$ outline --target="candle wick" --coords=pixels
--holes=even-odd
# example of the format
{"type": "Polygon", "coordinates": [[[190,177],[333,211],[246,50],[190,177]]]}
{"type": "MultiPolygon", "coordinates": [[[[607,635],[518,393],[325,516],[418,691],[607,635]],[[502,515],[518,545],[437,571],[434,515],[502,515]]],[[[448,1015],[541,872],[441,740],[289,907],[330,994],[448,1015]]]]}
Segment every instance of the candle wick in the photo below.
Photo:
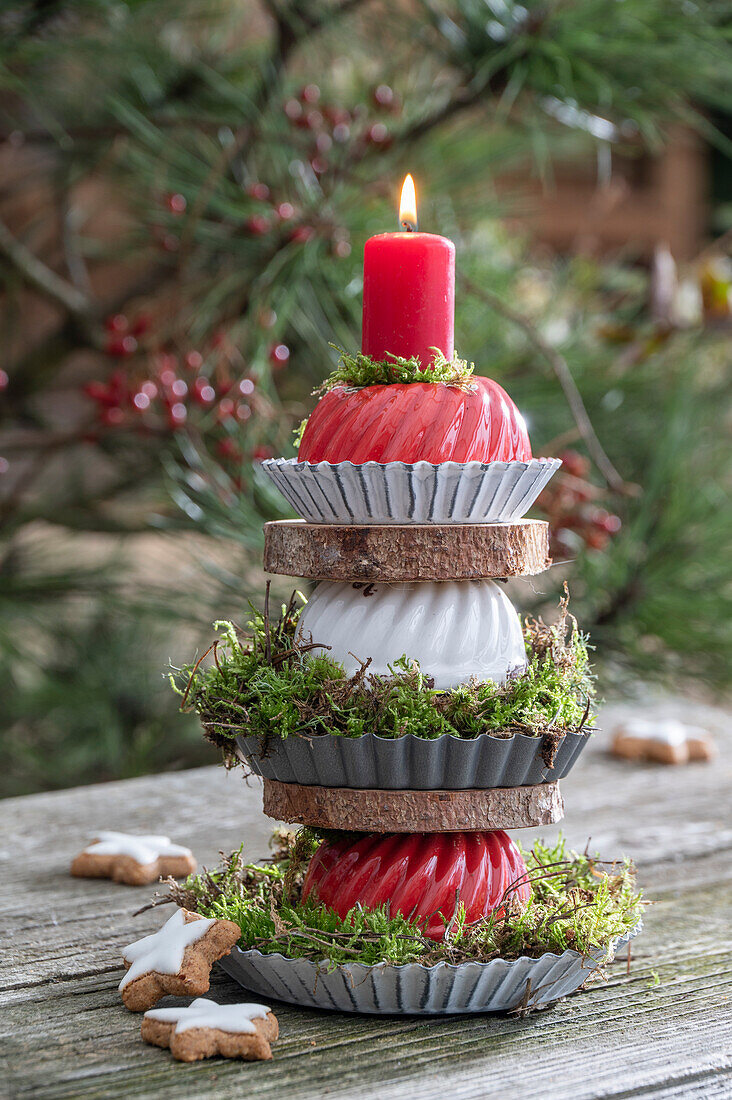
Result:
{"type": "Polygon", "coordinates": [[[417,232],[417,222],[412,222],[406,219],[401,222],[402,227],[408,232],[417,232]]]}

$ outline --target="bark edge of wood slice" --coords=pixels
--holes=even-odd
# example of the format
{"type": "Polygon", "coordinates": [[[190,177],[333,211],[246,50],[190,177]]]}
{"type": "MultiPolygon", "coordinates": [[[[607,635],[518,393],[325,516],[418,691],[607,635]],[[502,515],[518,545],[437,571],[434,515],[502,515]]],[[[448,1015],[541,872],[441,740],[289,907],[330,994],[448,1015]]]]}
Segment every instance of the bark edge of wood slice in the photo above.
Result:
{"type": "Polygon", "coordinates": [[[558,782],[523,787],[461,790],[383,790],[321,787],[282,782],[264,778],[263,809],[266,815],[281,821],[332,829],[381,833],[456,832],[475,830],[510,829],[553,824],[564,817],[564,805],[558,782]]]}
{"type": "Polygon", "coordinates": [[[466,580],[537,575],[550,567],[548,523],[540,520],[522,519],[510,522],[475,524],[352,525],[314,524],[301,520],[265,522],[264,568],[266,572],[313,579],[358,582],[382,581],[389,582],[466,580]]]}

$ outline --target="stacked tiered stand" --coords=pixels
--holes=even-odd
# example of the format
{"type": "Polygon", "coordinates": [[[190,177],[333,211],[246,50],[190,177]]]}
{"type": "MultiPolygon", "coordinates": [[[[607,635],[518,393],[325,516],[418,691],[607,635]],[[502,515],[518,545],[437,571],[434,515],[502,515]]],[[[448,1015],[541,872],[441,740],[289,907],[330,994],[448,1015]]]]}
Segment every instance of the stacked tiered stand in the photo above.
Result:
{"type": "MultiPolygon", "coordinates": [[[[387,676],[410,660],[435,691],[451,692],[472,681],[502,684],[526,668],[526,647],[519,617],[499,582],[542,573],[550,564],[547,523],[523,517],[560,463],[532,457],[524,420],[506,392],[453,357],[454,247],[442,237],[407,232],[383,235],[367,241],[364,270],[364,351],[321,398],[304,431],[298,459],[267,460],[264,469],[301,518],[265,524],[265,570],[319,582],[299,619],[296,642],[339,662],[349,677],[387,676]]],[[[355,735],[277,736],[276,720],[266,742],[241,730],[238,752],[264,780],[264,812],[278,820],[336,832],[323,840],[308,867],[302,890],[346,918],[358,905],[418,919],[424,936],[437,940],[446,934],[460,904],[468,924],[527,901],[531,893],[524,857],[503,830],[552,825],[564,816],[559,780],[569,771],[589,737],[581,728],[550,739],[512,731],[505,736],[380,736],[376,731],[355,735]]],[[[618,948],[618,941],[588,956],[569,949],[560,954],[436,964],[329,964],[236,948],[221,964],[243,984],[263,996],[314,1007],[364,1012],[436,1013],[504,1010],[546,1004],[575,990],[618,948]]]]}

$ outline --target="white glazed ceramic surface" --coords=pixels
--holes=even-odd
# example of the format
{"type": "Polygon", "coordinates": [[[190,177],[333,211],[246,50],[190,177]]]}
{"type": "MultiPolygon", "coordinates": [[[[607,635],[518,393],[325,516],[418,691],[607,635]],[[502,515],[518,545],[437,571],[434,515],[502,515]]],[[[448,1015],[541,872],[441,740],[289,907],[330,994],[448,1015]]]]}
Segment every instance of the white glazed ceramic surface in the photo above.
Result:
{"type": "Polygon", "coordinates": [[[349,674],[355,674],[361,662],[371,658],[369,673],[388,674],[388,666],[404,655],[418,661],[423,672],[434,678],[436,689],[447,690],[475,678],[502,683],[510,673],[525,668],[525,650],[519,616],[498,584],[488,581],[353,585],[348,583],[320,582],[300,617],[299,639],[330,646],[329,656],[343,664],[349,674]]]}
{"type": "Polygon", "coordinates": [[[411,464],[402,462],[354,464],[348,461],[333,464],[299,462],[295,459],[273,459],[262,462],[262,468],[298,514],[311,523],[372,524],[477,523],[514,521],[524,516],[562,462],[558,459],[533,459],[528,462],[448,462],[434,464],[423,461],[411,464]]]}

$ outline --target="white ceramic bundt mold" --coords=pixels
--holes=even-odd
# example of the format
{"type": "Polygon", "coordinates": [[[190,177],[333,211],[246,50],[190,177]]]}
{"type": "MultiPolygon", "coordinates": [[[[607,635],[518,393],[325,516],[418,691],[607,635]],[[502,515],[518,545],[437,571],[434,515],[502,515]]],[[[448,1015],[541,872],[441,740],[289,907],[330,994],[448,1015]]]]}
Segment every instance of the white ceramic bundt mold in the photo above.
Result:
{"type": "Polygon", "coordinates": [[[423,672],[434,678],[436,688],[446,691],[473,678],[501,683],[512,673],[526,667],[525,649],[519,616],[498,584],[489,580],[452,582],[355,585],[328,581],[319,583],[301,615],[298,638],[331,647],[327,654],[342,664],[351,675],[370,657],[369,674],[388,674],[390,666],[403,655],[418,661],[423,672]]]}

